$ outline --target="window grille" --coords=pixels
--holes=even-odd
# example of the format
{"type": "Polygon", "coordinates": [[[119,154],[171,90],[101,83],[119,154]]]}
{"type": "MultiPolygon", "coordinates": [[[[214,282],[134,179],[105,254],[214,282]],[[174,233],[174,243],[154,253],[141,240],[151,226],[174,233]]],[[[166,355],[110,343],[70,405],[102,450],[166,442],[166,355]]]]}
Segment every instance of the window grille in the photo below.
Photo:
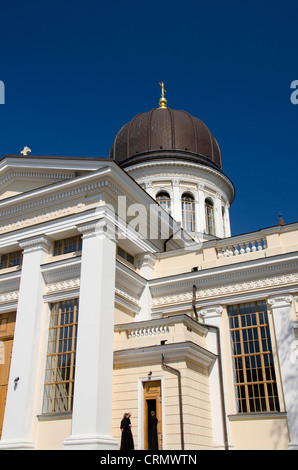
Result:
{"type": "Polygon", "coordinates": [[[206,229],[208,234],[210,235],[214,235],[215,237],[215,228],[214,211],[214,207],[212,201],[208,199],[206,199],[205,204],[206,225],[206,229]]]}
{"type": "Polygon", "coordinates": [[[159,192],[156,197],[156,200],[160,206],[164,209],[170,214],[171,214],[171,200],[169,194],[166,192],[159,192]]]}
{"type": "Polygon", "coordinates": [[[228,307],[232,349],[232,358],[233,364],[235,389],[239,413],[259,412],[280,411],[273,355],[270,335],[269,324],[266,301],[257,301],[228,307]]]}
{"type": "Polygon", "coordinates": [[[184,194],[182,197],[181,201],[182,205],[182,225],[185,230],[190,232],[194,232],[195,230],[195,201],[192,195],[188,194],[184,194]]]}
{"type": "Polygon", "coordinates": [[[54,244],[54,250],[53,255],[56,256],[68,253],[82,250],[82,237],[83,236],[79,235],[77,236],[71,237],[60,240],[55,241],[54,244]]]}
{"type": "Polygon", "coordinates": [[[78,319],[78,299],[74,299],[51,304],[49,333],[46,363],[45,383],[44,388],[43,413],[68,412],[72,410],[75,372],[77,331],[78,319]]]}
{"type": "Polygon", "coordinates": [[[10,252],[12,253],[3,254],[1,257],[0,265],[0,269],[3,269],[15,266],[21,265],[23,256],[22,251],[21,251],[10,252]]]}

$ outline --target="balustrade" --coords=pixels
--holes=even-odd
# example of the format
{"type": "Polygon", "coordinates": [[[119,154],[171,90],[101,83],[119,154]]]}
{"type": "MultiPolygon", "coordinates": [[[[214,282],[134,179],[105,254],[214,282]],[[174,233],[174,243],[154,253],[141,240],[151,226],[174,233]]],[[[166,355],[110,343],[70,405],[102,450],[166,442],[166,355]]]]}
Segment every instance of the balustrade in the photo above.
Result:
{"type": "Polygon", "coordinates": [[[267,245],[266,244],[266,240],[262,238],[262,239],[251,240],[247,240],[242,242],[234,242],[233,244],[229,244],[223,247],[218,248],[217,251],[218,258],[221,259],[233,256],[236,256],[266,250],[267,245]]]}

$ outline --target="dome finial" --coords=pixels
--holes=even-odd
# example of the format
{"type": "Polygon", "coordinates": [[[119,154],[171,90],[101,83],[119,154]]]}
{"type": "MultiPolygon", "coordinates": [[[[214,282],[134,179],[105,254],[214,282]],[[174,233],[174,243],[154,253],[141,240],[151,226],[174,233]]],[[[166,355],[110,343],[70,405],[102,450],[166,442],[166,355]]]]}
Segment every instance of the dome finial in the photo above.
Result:
{"type": "Polygon", "coordinates": [[[166,91],[164,87],[164,82],[159,82],[159,84],[161,88],[161,97],[159,101],[159,108],[166,108],[167,106],[167,100],[164,95],[165,95],[166,91]]]}

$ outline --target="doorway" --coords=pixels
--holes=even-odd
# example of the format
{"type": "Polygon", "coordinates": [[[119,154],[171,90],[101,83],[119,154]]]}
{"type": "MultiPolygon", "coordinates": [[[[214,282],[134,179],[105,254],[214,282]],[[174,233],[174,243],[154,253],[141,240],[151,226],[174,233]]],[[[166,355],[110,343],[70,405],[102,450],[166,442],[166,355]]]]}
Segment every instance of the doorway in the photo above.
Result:
{"type": "Polygon", "coordinates": [[[157,432],[158,450],[163,450],[162,418],[162,407],[161,384],[161,380],[155,381],[147,381],[143,383],[144,405],[144,415],[143,419],[144,423],[144,449],[149,449],[149,424],[150,420],[151,412],[154,412],[156,417],[158,421],[157,426],[157,432]]]}

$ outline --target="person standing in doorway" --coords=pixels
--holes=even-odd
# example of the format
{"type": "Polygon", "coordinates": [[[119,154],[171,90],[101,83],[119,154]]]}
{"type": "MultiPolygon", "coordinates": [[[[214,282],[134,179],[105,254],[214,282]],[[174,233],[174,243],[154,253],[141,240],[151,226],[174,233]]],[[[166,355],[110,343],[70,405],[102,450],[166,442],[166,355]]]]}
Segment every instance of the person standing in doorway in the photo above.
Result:
{"type": "Polygon", "coordinates": [[[158,420],[156,416],[154,411],[151,411],[149,419],[148,430],[148,449],[153,450],[158,450],[158,441],[157,428],[158,420]]]}
{"type": "Polygon", "coordinates": [[[121,421],[120,427],[121,431],[121,441],[120,450],[134,450],[134,442],[132,433],[131,428],[131,420],[130,422],[131,413],[124,413],[123,418],[121,421]]]}

